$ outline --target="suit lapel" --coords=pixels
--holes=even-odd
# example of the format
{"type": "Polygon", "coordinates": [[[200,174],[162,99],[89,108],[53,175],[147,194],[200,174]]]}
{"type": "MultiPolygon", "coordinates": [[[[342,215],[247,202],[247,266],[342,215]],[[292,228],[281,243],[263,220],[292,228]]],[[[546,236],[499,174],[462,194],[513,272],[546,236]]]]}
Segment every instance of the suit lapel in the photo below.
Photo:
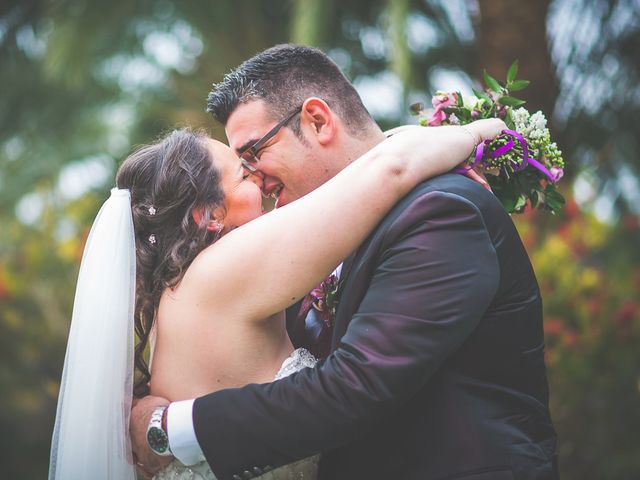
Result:
{"type": "Polygon", "coordinates": [[[344,335],[353,316],[357,311],[366,292],[375,266],[372,262],[383,238],[385,230],[381,230],[379,226],[360,246],[355,252],[345,259],[341,273],[337,308],[334,321],[331,343],[331,350],[335,349],[344,335]]]}
{"type": "Polygon", "coordinates": [[[295,348],[302,347],[307,347],[304,321],[302,321],[298,318],[301,305],[302,305],[302,299],[300,301],[286,309],[286,326],[288,334],[295,348]]]}
{"type": "MultiPolygon", "coordinates": [[[[331,345],[331,350],[335,349],[336,344],[339,340],[336,335],[337,330],[343,331],[343,328],[338,328],[338,321],[340,318],[340,324],[347,320],[342,318],[341,313],[345,311],[343,303],[345,293],[345,287],[348,281],[356,260],[358,250],[357,250],[346,258],[343,264],[340,276],[339,287],[337,297],[337,306],[333,326],[331,345]]],[[[346,315],[351,316],[348,312],[346,315]]]]}
{"type": "Polygon", "coordinates": [[[343,264],[340,275],[340,281],[339,294],[341,297],[344,284],[353,266],[357,251],[355,251],[350,255],[346,258],[343,264]]]}

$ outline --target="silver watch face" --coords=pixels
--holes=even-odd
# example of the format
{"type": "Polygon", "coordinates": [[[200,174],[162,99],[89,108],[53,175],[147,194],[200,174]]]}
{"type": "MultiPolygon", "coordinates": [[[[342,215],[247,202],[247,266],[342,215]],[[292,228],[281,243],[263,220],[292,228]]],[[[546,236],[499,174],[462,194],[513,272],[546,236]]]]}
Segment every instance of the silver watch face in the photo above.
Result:
{"type": "Polygon", "coordinates": [[[169,455],[169,443],[167,435],[161,428],[155,427],[150,427],[147,433],[147,441],[150,448],[155,452],[160,455],[169,455]]]}

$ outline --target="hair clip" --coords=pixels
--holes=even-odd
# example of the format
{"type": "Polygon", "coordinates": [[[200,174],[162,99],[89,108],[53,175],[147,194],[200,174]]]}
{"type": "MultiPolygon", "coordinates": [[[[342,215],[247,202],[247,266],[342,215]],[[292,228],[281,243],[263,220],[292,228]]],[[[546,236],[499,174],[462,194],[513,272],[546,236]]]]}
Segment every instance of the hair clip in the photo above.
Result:
{"type": "Polygon", "coordinates": [[[149,243],[153,245],[157,244],[156,243],[156,238],[155,234],[151,234],[148,238],[149,243]]]}
{"type": "Polygon", "coordinates": [[[156,209],[153,205],[149,207],[148,210],[149,215],[154,216],[156,213],[156,209]]]}

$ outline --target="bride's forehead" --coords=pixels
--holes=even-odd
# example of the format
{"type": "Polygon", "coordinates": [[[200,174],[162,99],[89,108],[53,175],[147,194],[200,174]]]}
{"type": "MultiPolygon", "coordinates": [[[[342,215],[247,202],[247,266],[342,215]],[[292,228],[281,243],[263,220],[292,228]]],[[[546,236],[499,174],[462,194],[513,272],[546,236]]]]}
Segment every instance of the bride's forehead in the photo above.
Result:
{"type": "Polygon", "coordinates": [[[223,170],[233,168],[237,168],[240,162],[234,152],[224,143],[214,139],[209,139],[209,149],[211,153],[212,160],[217,167],[223,170]]]}
{"type": "Polygon", "coordinates": [[[215,151],[230,149],[227,145],[220,141],[212,138],[210,138],[208,142],[211,149],[215,151]]]}
{"type": "Polygon", "coordinates": [[[224,143],[218,140],[210,138],[207,143],[209,150],[213,156],[217,157],[221,155],[228,155],[231,149],[224,143]]]}

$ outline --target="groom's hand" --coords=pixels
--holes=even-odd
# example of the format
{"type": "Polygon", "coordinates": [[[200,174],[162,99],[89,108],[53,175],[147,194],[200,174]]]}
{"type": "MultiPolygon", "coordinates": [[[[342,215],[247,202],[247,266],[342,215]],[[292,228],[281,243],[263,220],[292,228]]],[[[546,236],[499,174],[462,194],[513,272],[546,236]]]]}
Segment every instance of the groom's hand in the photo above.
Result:
{"type": "Polygon", "coordinates": [[[147,428],[154,410],[159,406],[168,406],[170,402],[166,398],[149,396],[134,401],[130,421],[130,434],[134,459],[138,473],[147,479],[151,478],[174,459],[171,456],[163,457],[156,454],[150,449],[147,443],[146,436],[147,428]]]}

